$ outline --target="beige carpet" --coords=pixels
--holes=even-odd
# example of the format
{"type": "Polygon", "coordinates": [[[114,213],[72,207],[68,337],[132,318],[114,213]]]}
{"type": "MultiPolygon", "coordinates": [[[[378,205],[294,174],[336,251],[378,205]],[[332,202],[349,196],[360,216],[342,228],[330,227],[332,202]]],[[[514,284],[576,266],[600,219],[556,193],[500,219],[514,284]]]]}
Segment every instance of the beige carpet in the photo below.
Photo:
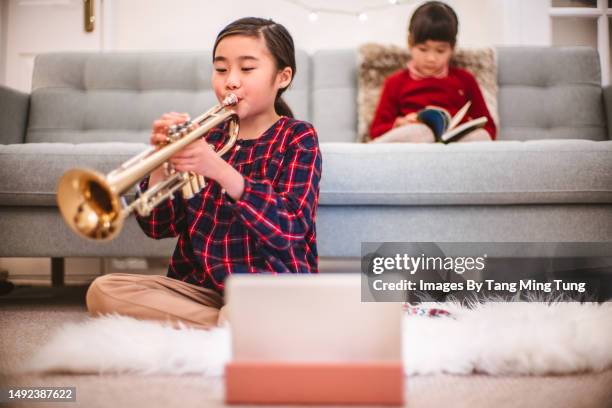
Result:
{"type": "MultiPolygon", "coordinates": [[[[194,407],[223,406],[223,384],[217,381],[211,381],[198,376],[153,376],[141,377],[128,375],[116,376],[107,375],[101,376],[48,375],[42,376],[12,376],[9,371],[45,342],[48,335],[59,325],[65,322],[78,321],[87,317],[83,302],[84,288],[68,287],[56,295],[50,290],[31,291],[22,296],[0,297],[0,386],[76,386],[77,403],[65,403],[66,407],[194,407]]],[[[433,407],[612,407],[612,369],[602,373],[552,377],[494,377],[481,375],[465,376],[417,376],[407,378],[406,405],[411,408],[433,407]]],[[[34,404],[37,407],[59,407],[58,403],[34,404]]]]}

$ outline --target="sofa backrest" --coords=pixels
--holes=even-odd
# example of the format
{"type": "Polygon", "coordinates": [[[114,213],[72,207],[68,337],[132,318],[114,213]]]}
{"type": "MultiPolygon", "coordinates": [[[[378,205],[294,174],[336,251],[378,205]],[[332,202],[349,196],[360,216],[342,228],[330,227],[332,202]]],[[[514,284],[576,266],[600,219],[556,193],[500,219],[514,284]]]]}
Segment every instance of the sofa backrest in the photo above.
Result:
{"type": "MultiPolygon", "coordinates": [[[[139,142],[148,143],[152,121],[166,111],[189,112],[194,117],[202,113],[217,103],[211,84],[212,63],[210,51],[199,52],[85,53],[55,53],[36,56],[34,69],[29,122],[25,142],[61,142],[78,143],[108,141],[139,142]]],[[[309,57],[304,51],[296,54],[298,70],[291,87],[286,93],[286,99],[297,117],[309,120],[309,96],[310,68],[309,57]]]]}
{"type": "Polygon", "coordinates": [[[345,49],[343,50],[323,50],[315,52],[312,56],[312,120],[321,141],[332,142],[355,142],[357,138],[357,54],[355,49],[345,49]]]}
{"type": "Polygon", "coordinates": [[[575,138],[597,140],[608,140],[602,92],[600,68],[598,53],[593,49],[584,47],[499,47],[498,52],[498,101],[500,117],[499,140],[556,139],[575,138]]]}
{"type": "MultiPolygon", "coordinates": [[[[210,80],[212,69],[210,52],[157,52],[117,53],[59,53],[39,55],[36,59],[26,142],[69,142],[74,143],[108,141],[147,142],[153,120],[168,111],[188,112],[194,117],[216,103],[210,80]]],[[[606,140],[607,135],[598,56],[595,50],[583,47],[499,47],[498,52],[498,105],[500,117],[499,140],[513,140],[571,138],[606,140]]],[[[319,50],[310,56],[301,50],[297,52],[297,74],[285,97],[297,117],[314,123],[322,142],[355,142],[357,133],[357,53],[355,49],[319,50]]]]}

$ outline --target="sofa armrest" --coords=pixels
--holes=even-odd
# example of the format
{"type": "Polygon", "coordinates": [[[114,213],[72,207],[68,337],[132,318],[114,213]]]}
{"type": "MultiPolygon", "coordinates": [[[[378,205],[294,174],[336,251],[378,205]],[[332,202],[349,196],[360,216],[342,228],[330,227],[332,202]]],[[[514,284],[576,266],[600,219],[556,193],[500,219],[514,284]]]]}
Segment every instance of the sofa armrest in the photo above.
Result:
{"type": "Polygon", "coordinates": [[[24,143],[29,110],[30,95],[0,85],[0,144],[24,143]]]}
{"type": "Polygon", "coordinates": [[[603,87],[603,93],[604,103],[606,118],[608,137],[609,140],[612,140],[612,85],[608,85],[603,87]]]}

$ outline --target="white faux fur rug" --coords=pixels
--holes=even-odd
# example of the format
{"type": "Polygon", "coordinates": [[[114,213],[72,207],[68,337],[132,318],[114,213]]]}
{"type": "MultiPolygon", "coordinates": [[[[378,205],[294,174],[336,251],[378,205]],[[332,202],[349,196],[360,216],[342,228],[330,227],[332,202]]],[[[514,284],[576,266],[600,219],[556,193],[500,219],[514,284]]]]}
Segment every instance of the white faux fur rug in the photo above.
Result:
{"type": "MultiPolygon", "coordinates": [[[[403,348],[406,375],[446,373],[461,374],[481,373],[510,375],[527,374],[566,374],[587,371],[600,371],[612,366],[612,304],[546,303],[491,303],[479,304],[472,309],[449,303],[431,305],[451,311],[453,318],[406,315],[404,322],[403,348]]],[[[161,374],[199,374],[218,377],[223,375],[224,364],[231,358],[229,327],[224,327],[208,331],[183,328],[179,330],[156,323],[116,315],[90,319],[82,323],[65,324],[50,339],[23,367],[24,372],[116,373],[161,374]]]]}

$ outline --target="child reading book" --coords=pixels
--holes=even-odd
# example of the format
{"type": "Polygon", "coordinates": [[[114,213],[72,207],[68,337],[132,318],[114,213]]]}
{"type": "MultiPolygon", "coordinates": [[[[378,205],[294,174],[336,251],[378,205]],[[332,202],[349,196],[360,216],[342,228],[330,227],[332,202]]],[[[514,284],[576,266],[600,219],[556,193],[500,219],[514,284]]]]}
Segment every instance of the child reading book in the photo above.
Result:
{"type": "Polygon", "coordinates": [[[372,142],[412,142],[487,141],[496,139],[496,128],[475,78],[469,71],[449,65],[455,47],[458,28],[458,19],[453,9],[442,2],[432,1],[423,4],[415,10],[409,24],[408,45],[412,57],[407,68],[390,75],[385,81],[382,93],[370,131],[372,142]],[[436,120],[436,125],[432,124],[431,114],[425,114],[433,104],[440,114],[448,120],[447,125],[440,132],[440,119],[436,120]],[[454,133],[443,135],[447,131],[452,132],[451,124],[458,130],[454,133]],[[455,122],[451,122],[452,118],[458,118],[455,122]]]}

